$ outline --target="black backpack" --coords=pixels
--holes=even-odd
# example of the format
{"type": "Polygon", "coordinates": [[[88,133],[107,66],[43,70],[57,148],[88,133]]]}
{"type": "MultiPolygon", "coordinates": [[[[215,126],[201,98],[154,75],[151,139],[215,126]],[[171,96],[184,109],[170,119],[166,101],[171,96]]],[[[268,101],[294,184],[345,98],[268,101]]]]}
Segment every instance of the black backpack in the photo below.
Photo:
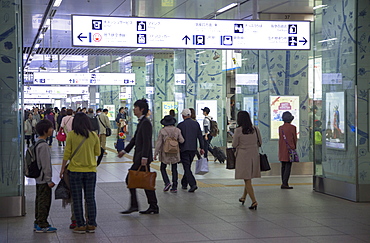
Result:
{"type": "Polygon", "coordinates": [[[219,133],[219,130],[217,121],[216,121],[212,119],[209,119],[207,116],[207,118],[210,122],[210,134],[212,137],[216,137],[219,133]]]}
{"type": "Polygon", "coordinates": [[[89,117],[92,127],[92,131],[96,131],[99,130],[99,122],[96,116],[92,117],[93,118],[89,117]]]}
{"type": "Polygon", "coordinates": [[[24,158],[24,175],[29,178],[37,178],[40,176],[42,168],[38,168],[37,158],[36,151],[36,146],[43,142],[47,143],[46,142],[45,140],[38,140],[35,144],[31,146],[27,149],[26,154],[24,158]]]}

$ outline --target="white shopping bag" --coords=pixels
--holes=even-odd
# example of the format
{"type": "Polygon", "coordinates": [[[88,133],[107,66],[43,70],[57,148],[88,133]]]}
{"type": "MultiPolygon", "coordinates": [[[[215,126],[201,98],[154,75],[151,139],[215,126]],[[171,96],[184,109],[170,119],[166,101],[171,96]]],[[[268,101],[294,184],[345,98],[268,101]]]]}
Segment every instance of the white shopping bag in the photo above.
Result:
{"type": "Polygon", "coordinates": [[[202,158],[196,161],[196,165],[195,174],[202,175],[203,175],[209,172],[208,166],[208,162],[206,158],[202,158]]]}

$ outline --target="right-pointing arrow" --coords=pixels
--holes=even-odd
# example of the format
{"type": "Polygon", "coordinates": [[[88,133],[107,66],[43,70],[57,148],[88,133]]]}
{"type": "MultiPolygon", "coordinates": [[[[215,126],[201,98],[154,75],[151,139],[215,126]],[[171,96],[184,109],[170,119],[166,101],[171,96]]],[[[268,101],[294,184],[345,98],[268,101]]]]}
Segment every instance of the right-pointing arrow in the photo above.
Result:
{"type": "Polygon", "coordinates": [[[187,46],[187,41],[191,39],[186,35],[187,36],[183,37],[182,41],[183,40],[185,39],[185,43],[187,46]]]}
{"type": "Polygon", "coordinates": [[[303,36],[303,40],[299,40],[299,42],[305,42],[303,44],[304,46],[307,42],[307,41],[303,36]]]}

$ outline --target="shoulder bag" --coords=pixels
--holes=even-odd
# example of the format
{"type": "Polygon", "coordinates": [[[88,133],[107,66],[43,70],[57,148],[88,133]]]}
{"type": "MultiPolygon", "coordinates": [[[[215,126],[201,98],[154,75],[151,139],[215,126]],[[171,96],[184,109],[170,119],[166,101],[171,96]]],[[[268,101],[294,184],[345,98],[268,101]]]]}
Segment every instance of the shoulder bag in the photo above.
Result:
{"type": "Polygon", "coordinates": [[[284,140],[288,149],[289,156],[289,160],[291,160],[288,162],[299,162],[299,158],[297,153],[295,149],[292,149],[288,143],[285,135],[283,130],[282,128],[283,138],[284,140]]]}
{"type": "MultiPolygon", "coordinates": [[[[267,171],[271,170],[271,167],[270,167],[267,155],[263,153],[262,145],[260,148],[261,148],[262,153],[259,153],[260,159],[260,170],[263,171],[267,171]]],[[[261,144],[259,138],[257,130],[255,129],[256,134],[257,138],[257,143],[259,147],[261,144]]]]}
{"type": "Polygon", "coordinates": [[[71,161],[74,156],[81,147],[84,142],[85,142],[87,138],[85,136],[84,138],[80,143],[76,149],[72,154],[69,160],[71,161]]]}
{"type": "Polygon", "coordinates": [[[100,122],[106,130],[105,136],[106,134],[107,137],[111,136],[112,133],[111,128],[108,127],[104,125],[101,121],[100,116],[98,118],[100,122]]]}

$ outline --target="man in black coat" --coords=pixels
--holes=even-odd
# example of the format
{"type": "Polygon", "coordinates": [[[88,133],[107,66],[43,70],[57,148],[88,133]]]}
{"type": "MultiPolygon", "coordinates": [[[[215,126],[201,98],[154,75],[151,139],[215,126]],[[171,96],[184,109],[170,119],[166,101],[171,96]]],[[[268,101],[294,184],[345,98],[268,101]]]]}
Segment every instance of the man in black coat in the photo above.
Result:
{"type": "Polygon", "coordinates": [[[194,192],[197,188],[195,177],[192,173],[191,168],[191,164],[193,160],[197,150],[197,140],[199,141],[200,147],[200,155],[204,154],[204,142],[201,131],[199,123],[191,119],[191,111],[188,109],[184,109],[181,114],[184,120],[183,122],[179,123],[177,127],[181,130],[182,135],[186,141],[180,145],[180,152],[181,162],[183,165],[184,171],[184,175],[181,181],[182,189],[187,189],[187,184],[189,184],[190,188],[187,192],[194,192]]]}
{"type": "MultiPolygon", "coordinates": [[[[131,149],[135,146],[135,150],[133,160],[133,164],[129,170],[137,170],[142,165],[147,165],[149,171],[150,167],[150,163],[153,161],[152,148],[152,127],[151,123],[147,117],[146,119],[146,115],[148,111],[148,105],[147,100],[143,99],[141,100],[137,100],[134,104],[134,115],[138,117],[139,122],[136,130],[134,136],[124,150],[123,150],[118,153],[118,157],[121,158],[125,153],[129,153],[131,149]]],[[[157,204],[157,200],[156,195],[154,190],[145,190],[149,206],[147,210],[138,212],[144,214],[152,214],[150,213],[159,214],[159,208],[157,204]]],[[[139,210],[136,192],[136,189],[130,188],[131,200],[130,208],[127,210],[120,213],[124,214],[129,214],[135,212],[139,210]]],[[[145,166],[140,169],[145,171],[145,166]]],[[[128,177],[126,177],[126,185],[128,181],[128,177]]]]}

